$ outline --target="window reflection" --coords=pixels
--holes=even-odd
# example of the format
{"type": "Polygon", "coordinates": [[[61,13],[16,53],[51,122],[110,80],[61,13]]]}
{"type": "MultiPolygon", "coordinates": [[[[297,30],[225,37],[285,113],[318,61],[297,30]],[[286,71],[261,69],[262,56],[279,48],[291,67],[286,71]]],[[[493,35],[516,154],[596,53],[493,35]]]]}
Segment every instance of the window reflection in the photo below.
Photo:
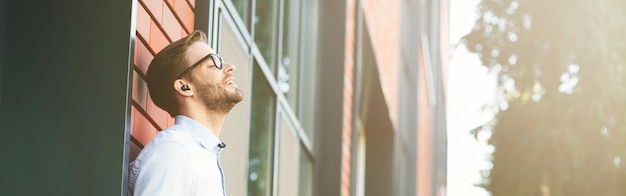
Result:
{"type": "Polygon", "coordinates": [[[232,0],[232,2],[244,23],[248,29],[249,31],[250,27],[250,11],[251,1],[249,0],[232,0]]]}
{"type": "Polygon", "coordinates": [[[258,63],[254,61],[253,72],[252,103],[250,137],[248,172],[248,195],[258,196],[271,195],[272,179],[273,146],[275,114],[275,95],[259,67],[258,63]]]}
{"type": "Polygon", "coordinates": [[[299,57],[298,55],[300,46],[299,41],[300,15],[300,0],[284,0],[283,28],[282,39],[282,58],[279,64],[279,66],[277,78],[280,90],[284,93],[293,111],[297,113],[298,109],[299,109],[297,100],[299,89],[298,87],[299,83],[299,57]]]}
{"type": "Polygon", "coordinates": [[[275,73],[275,60],[274,62],[276,39],[276,31],[277,27],[276,23],[277,9],[277,0],[264,0],[256,3],[255,12],[255,16],[252,20],[254,24],[254,40],[264,59],[267,64],[272,70],[273,73],[275,73]]]}

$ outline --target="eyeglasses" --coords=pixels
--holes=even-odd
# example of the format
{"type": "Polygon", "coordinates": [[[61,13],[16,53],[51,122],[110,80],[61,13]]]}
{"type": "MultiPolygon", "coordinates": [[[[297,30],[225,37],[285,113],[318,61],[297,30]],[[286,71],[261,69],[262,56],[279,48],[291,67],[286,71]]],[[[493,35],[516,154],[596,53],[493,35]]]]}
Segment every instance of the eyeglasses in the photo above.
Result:
{"type": "Polygon", "coordinates": [[[219,69],[222,69],[224,61],[223,58],[218,55],[214,53],[211,53],[201,59],[197,62],[192,65],[179,75],[178,79],[180,79],[187,73],[191,71],[196,67],[206,60],[210,57],[212,60],[214,64],[215,65],[211,65],[214,66],[219,69]]]}

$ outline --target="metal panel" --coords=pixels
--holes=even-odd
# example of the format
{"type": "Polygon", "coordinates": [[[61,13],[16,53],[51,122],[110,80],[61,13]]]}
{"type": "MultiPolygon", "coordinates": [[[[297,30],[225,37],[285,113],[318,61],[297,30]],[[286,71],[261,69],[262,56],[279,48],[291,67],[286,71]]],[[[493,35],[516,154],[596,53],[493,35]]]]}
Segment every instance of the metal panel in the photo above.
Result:
{"type": "Polygon", "coordinates": [[[121,0],[104,1],[38,1],[35,7],[32,1],[11,1],[8,15],[6,51],[2,88],[2,109],[0,113],[0,129],[3,135],[0,139],[0,155],[4,161],[0,170],[3,177],[0,182],[3,195],[120,195],[124,193],[125,165],[127,154],[129,123],[129,95],[132,49],[131,45],[133,1],[121,0]]]}
{"type": "MultiPolygon", "coordinates": [[[[7,0],[0,0],[0,77],[1,79],[3,75],[3,73],[5,60],[6,42],[7,27],[8,15],[8,11],[9,1],[7,0]]],[[[0,109],[1,111],[2,105],[2,81],[0,78],[0,109]]]]}
{"type": "Polygon", "coordinates": [[[281,115],[280,117],[279,130],[280,138],[276,141],[280,141],[278,168],[278,189],[277,191],[279,196],[289,196],[298,195],[299,186],[298,180],[300,165],[298,163],[300,159],[300,144],[296,132],[291,125],[285,116],[281,115]]]}

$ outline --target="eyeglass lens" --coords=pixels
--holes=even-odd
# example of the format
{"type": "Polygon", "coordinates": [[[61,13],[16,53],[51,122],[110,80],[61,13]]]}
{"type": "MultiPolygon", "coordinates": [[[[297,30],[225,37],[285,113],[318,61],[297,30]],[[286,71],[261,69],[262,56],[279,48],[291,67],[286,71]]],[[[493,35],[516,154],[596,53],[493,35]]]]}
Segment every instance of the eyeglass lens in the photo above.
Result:
{"type": "Polygon", "coordinates": [[[222,69],[223,64],[224,60],[219,56],[215,54],[211,55],[211,57],[213,61],[215,64],[216,68],[221,69],[222,69]]]}

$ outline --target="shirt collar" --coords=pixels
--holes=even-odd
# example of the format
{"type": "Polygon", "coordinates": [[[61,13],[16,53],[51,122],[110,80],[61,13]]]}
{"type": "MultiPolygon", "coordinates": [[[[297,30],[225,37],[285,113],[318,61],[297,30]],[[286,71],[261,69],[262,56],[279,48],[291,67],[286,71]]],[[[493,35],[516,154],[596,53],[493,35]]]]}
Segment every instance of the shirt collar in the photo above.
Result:
{"type": "Polygon", "coordinates": [[[180,126],[189,127],[187,130],[192,136],[203,148],[208,149],[212,149],[218,146],[218,144],[223,144],[223,142],[209,129],[200,123],[195,120],[183,115],[177,115],[175,118],[175,124],[180,126]]]}

